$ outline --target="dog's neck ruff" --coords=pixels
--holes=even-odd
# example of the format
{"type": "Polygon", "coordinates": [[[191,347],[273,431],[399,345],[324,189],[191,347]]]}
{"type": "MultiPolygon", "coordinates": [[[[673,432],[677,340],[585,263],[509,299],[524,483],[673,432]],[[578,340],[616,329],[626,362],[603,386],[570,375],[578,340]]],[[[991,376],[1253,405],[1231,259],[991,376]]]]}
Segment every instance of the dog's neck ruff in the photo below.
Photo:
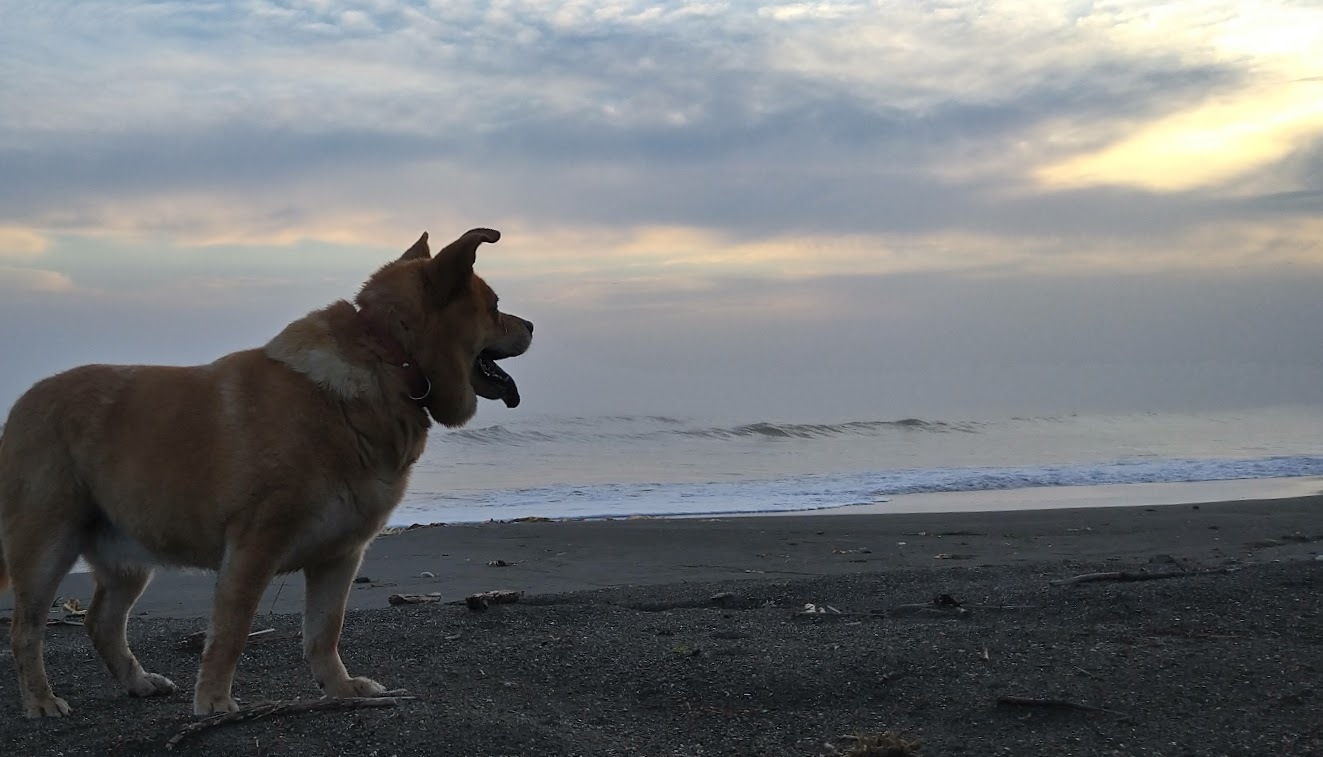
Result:
{"type": "Polygon", "coordinates": [[[407,392],[409,399],[421,404],[430,396],[432,387],[430,381],[412,357],[396,339],[378,322],[366,314],[363,309],[357,310],[358,319],[373,343],[380,358],[385,362],[400,369],[404,374],[408,387],[407,392]]]}

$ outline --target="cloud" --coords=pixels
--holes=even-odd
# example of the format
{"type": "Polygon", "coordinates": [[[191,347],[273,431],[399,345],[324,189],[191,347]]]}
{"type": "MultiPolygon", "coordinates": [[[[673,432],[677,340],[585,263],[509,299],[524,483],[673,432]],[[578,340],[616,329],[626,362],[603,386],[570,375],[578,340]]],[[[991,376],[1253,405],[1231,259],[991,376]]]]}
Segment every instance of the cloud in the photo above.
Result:
{"type": "Polygon", "coordinates": [[[65,274],[55,271],[22,267],[0,266],[0,292],[7,292],[13,294],[25,293],[62,294],[73,292],[77,287],[71,278],[65,274]]]}
{"type": "Polygon", "coordinates": [[[1318,207],[1294,192],[1317,189],[1313,83],[1294,82],[1310,63],[1320,11],[1288,3],[1211,2],[1154,9],[1148,3],[967,5],[935,2],[713,3],[421,3],[324,1],[252,4],[91,2],[74,13],[52,5],[13,13],[0,38],[12,62],[3,81],[9,106],[0,116],[0,155],[8,180],[0,188],[0,223],[86,236],[199,245],[293,245],[308,240],[389,247],[425,226],[438,235],[483,223],[552,241],[524,249],[546,253],[557,238],[598,239],[555,247],[558,265],[629,267],[702,263],[702,268],[781,267],[806,275],[818,269],[816,247],[880,268],[1003,266],[1036,255],[1046,267],[1077,250],[1123,250],[1139,239],[1178,240],[1241,224],[1252,230],[1272,220],[1297,229],[1318,207]],[[53,60],[44,51],[57,33],[67,54],[53,60]],[[664,235],[688,235],[675,255],[666,251],[664,235]]]}
{"type": "Polygon", "coordinates": [[[47,250],[50,244],[48,239],[40,232],[34,229],[10,226],[0,226],[0,260],[28,260],[39,256],[47,250]]]}

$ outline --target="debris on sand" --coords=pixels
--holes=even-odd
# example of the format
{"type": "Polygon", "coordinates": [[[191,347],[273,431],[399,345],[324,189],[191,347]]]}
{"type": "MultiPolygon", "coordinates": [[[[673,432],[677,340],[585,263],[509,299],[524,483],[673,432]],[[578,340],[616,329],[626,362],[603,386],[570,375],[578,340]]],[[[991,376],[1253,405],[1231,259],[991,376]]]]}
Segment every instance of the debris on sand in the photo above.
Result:
{"type": "Polygon", "coordinates": [[[921,739],[908,737],[891,731],[877,733],[870,733],[840,736],[823,744],[827,754],[836,757],[918,757],[918,750],[922,744],[921,739]]]}
{"type": "Polygon", "coordinates": [[[522,597],[522,592],[509,590],[494,590],[470,595],[464,600],[464,604],[471,610],[478,612],[485,611],[491,604],[505,604],[517,602],[522,597]]]}

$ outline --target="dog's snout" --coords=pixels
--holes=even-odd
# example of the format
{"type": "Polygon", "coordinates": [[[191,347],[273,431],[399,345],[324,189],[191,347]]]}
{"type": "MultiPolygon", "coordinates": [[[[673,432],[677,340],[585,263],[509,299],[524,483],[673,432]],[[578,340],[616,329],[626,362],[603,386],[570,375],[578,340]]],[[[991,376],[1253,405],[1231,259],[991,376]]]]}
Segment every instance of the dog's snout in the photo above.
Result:
{"type": "Polygon", "coordinates": [[[534,330],[534,324],[530,321],[526,319],[519,319],[524,323],[531,337],[534,330]]]}

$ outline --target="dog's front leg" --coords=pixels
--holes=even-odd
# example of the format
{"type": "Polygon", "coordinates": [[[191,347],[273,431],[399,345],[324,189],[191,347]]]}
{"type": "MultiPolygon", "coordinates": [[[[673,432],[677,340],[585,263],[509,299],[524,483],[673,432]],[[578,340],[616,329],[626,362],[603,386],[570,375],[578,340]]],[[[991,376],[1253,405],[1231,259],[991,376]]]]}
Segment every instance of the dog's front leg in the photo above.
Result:
{"type": "Polygon", "coordinates": [[[386,690],[383,686],[366,677],[350,677],[338,653],[338,647],[349,591],[362,559],[362,552],[358,551],[323,563],[305,567],[305,610],[303,626],[304,656],[310,665],[315,681],[325,694],[334,697],[378,696],[386,690]]]}
{"type": "Polygon", "coordinates": [[[217,578],[212,618],[195,688],[194,711],[196,715],[231,712],[239,709],[231,694],[232,682],[237,664],[247,639],[261,597],[274,575],[278,557],[277,551],[265,543],[228,549],[217,578]]]}

